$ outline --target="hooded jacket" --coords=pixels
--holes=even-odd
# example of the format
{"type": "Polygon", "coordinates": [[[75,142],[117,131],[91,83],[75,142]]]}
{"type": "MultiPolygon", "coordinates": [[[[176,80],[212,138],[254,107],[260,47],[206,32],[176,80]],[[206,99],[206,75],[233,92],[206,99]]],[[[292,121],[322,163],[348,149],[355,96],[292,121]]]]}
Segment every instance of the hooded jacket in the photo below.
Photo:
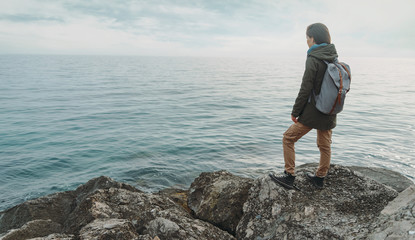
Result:
{"type": "Polygon", "coordinates": [[[315,48],[311,50],[308,54],[306,62],[305,71],[302,80],[301,87],[292,110],[292,114],[294,117],[298,117],[298,121],[306,126],[320,130],[328,130],[334,128],[336,125],[336,115],[325,115],[315,108],[315,102],[313,97],[310,98],[313,89],[317,95],[320,91],[322,82],[327,66],[323,61],[333,62],[338,56],[334,44],[328,44],[328,45],[315,48]]]}

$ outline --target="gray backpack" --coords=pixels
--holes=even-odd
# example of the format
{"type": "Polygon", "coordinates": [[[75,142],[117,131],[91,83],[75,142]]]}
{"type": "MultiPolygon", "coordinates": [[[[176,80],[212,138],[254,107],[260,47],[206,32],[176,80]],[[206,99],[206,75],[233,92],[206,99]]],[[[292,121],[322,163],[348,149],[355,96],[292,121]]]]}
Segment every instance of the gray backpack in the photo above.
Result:
{"type": "Polygon", "coordinates": [[[333,63],[331,63],[324,61],[327,65],[327,69],[323,78],[322,83],[321,89],[319,94],[315,94],[314,89],[312,93],[314,97],[317,109],[322,113],[330,115],[334,115],[342,111],[346,95],[346,94],[350,89],[351,78],[350,69],[349,65],[339,62],[336,58],[333,63]]]}

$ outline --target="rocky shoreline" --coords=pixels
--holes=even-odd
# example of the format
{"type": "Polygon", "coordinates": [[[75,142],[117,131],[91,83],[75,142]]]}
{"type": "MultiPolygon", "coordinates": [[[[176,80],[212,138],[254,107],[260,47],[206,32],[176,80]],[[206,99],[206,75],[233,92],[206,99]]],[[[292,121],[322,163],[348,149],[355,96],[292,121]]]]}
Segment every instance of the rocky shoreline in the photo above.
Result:
{"type": "Polygon", "coordinates": [[[65,240],[86,239],[134,239],[138,240],[191,239],[256,239],[415,239],[415,187],[413,182],[397,173],[390,170],[332,165],[323,190],[317,190],[305,178],[306,172],[313,172],[316,166],[312,164],[298,166],[295,185],[301,190],[287,190],[274,183],[266,174],[256,179],[243,178],[224,171],[202,173],[191,185],[188,190],[166,189],[157,193],[145,193],[130,185],[118,182],[104,176],[92,179],[75,190],[57,193],[25,202],[0,213],[0,240],[26,239],[46,240],[59,239],[65,240]]]}

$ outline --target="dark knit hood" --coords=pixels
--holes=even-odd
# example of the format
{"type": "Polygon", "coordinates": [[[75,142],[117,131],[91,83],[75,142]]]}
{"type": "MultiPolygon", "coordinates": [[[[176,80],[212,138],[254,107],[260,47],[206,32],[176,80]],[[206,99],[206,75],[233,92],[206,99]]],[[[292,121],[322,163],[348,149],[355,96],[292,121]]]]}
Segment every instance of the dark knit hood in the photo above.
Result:
{"type": "Polygon", "coordinates": [[[329,44],[325,46],[321,46],[314,49],[310,52],[309,51],[308,56],[311,56],[321,60],[325,60],[331,62],[336,58],[338,57],[336,49],[334,44],[329,44]]]}

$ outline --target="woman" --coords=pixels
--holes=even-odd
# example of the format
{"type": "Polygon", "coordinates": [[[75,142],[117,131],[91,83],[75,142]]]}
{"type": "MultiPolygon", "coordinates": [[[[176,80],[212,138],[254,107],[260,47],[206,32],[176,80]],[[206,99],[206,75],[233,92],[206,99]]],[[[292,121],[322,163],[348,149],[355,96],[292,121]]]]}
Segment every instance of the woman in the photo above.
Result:
{"type": "Polygon", "coordinates": [[[284,134],[283,141],[283,148],[285,164],[285,170],[283,174],[279,175],[269,174],[274,181],[291,190],[295,179],[295,154],[294,145],[298,140],[312,129],[317,129],[317,145],[320,151],[320,159],[319,166],[315,174],[308,174],[307,176],[314,185],[319,188],[323,187],[325,177],[330,167],[332,130],[336,125],[336,115],[327,115],[322,113],[316,109],[314,98],[310,97],[313,90],[317,95],[320,92],[322,80],[326,70],[327,66],[324,61],[332,62],[338,57],[335,47],[331,42],[331,37],[328,29],[323,23],[317,23],[307,26],[306,37],[309,48],[307,52],[306,68],[302,79],[302,83],[291,114],[291,118],[294,123],[288,129],[284,134]]]}

